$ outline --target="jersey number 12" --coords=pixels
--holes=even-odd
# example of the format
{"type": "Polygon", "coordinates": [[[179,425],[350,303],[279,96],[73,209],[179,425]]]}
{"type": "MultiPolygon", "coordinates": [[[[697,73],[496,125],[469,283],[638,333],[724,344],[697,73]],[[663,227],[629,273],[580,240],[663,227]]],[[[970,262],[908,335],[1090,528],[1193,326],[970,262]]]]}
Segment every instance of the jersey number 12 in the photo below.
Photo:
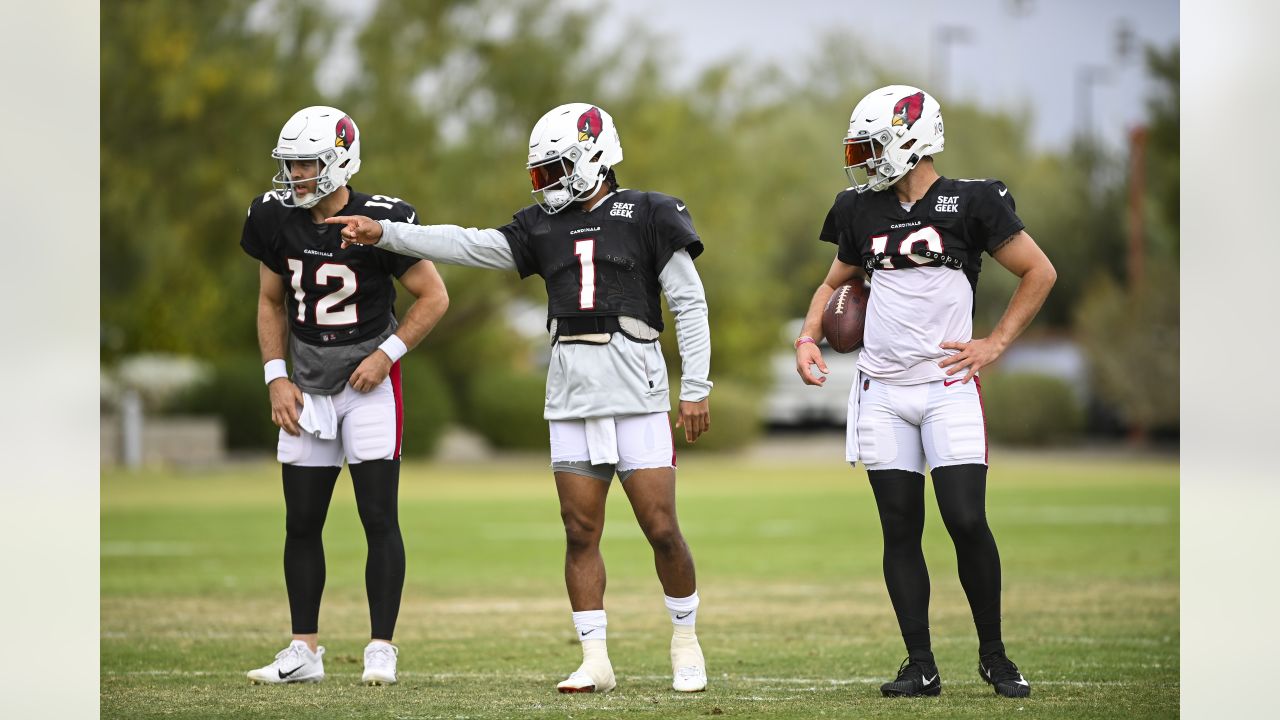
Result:
{"type": "MultiPolygon", "coordinates": [[[[356,275],[347,265],[332,263],[324,263],[317,268],[315,274],[315,284],[327,287],[336,278],[340,283],[338,288],[320,298],[315,304],[315,324],[322,326],[335,326],[355,324],[358,320],[358,311],[355,302],[337,311],[332,309],[355,293],[357,286],[356,275]]],[[[298,323],[305,323],[306,310],[305,293],[302,284],[303,262],[298,259],[288,259],[292,287],[297,305],[296,319],[298,323]]]]}

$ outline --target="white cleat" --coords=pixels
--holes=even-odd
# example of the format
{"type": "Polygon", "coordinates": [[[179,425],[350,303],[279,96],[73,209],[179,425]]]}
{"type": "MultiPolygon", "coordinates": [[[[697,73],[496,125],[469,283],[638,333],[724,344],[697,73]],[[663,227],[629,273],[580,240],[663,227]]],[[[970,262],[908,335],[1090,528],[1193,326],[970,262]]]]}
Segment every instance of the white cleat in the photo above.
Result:
{"type": "Polygon", "coordinates": [[[311,683],[322,681],[325,676],[322,658],[325,652],[324,646],[318,647],[317,652],[312,653],[304,641],[294,640],[287,648],[276,654],[275,659],[271,664],[248,672],[247,676],[253,684],[311,683]]]}
{"type": "Polygon", "coordinates": [[[372,642],[364,649],[364,671],[362,677],[362,684],[370,686],[389,685],[397,683],[397,666],[398,648],[388,643],[382,642],[372,642]]]}
{"type": "Polygon", "coordinates": [[[673,672],[672,689],[679,692],[699,692],[707,690],[707,683],[706,666],[700,646],[695,638],[673,637],[671,648],[671,657],[673,672]]]}
{"type": "Polygon", "coordinates": [[[598,663],[589,664],[584,662],[580,668],[571,674],[568,678],[557,685],[559,693],[579,693],[608,692],[616,688],[616,681],[611,665],[598,663]]]}

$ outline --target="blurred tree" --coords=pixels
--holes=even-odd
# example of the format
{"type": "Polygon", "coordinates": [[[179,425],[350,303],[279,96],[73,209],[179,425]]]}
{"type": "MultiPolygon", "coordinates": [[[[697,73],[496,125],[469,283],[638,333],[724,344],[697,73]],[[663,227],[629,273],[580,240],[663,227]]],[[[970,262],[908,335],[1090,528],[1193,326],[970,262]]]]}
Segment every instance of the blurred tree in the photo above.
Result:
{"type": "MultiPolygon", "coordinates": [[[[711,305],[714,378],[763,392],[769,353],[788,350],[777,339],[781,323],[803,313],[835,250],[815,238],[833,198],[845,185],[839,148],[850,109],[871,87],[918,78],[871,62],[856,38],[832,34],[816,42],[808,67],[799,74],[732,59],[706,70],[685,88],[669,84],[670,51],[664,39],[635,26],[622,46],[592,50],[596,17],[578,4],[543,0],[377,0],[362,15],[341,14],[335,5],[294,0],[230,0],[221,4],[138,0],[104,6],[102,64],[102,348],[104,363],[141,350],[186,353],[213,359],[253,353],[257,272],[237,245],[246,206],[276,172],[268,152],[283,121],[299,107],[323,102],[349,111],[361,128],[364,165],[353,185],[401,197],[417,206],[422,221],[496,228],[531,201],[524,165],[526,136],[535,119],[555,105],[578,100],[598,103],[615,115],[627,159],[616,169],[623,186],[667,192],[685,200],[708,249],[698,262],[711,305]]],[[[1000,177],[1014,189],[1019,212],[1059,269],[1059,283],[1035,327],[1067,327],[1091,277],[1122,273],[1121,181],[1096,149],[1078,147],[1068,154],[1034,151],[1028,143],[1029,108],[994,112],[961,101],[947,103],[948,149],[938,159],[940,171],[952,177],[1000,177]]],[[[442,266],[453,303],[420,352],[429,353],[463,418],[478,374],[490,370],[538,372],[541,337],[527,342],[509,328],[515,299],[546,306],[542,283],[506,273],[442,266]]],[[[1172,78],[1172,92],[1152,102],[1152,212],[1164,219],[1150,230],[1176,241],[1177,55],[1151,54],[1153,72],[1172,78]]],[[[990,329],[1006,305],[1015,280],[999,269],[984,273],[976,311],[978,332],[990,329]]],[[[673,333],[665,333],[662,344],[672,367],[678,367],[673,333]]]]}
{"type": "Polygon", "coordinates": [[[265,158],[280,125],[294,109],[317,101],[310,70],[321,56],[332,25],[302,2],[259,3],[252,0],[233,0],[223,3],[174,3],[163,0],[140,0],[104,6],[102,15],[101,188],[101,289],[104,362],[135,351],[167,351],[214,357],[254,346],[257,275],[238,247],[240,227],[250,199],[267,189],[273,168],[265,158]]]}
{"type": "MultiPolygon", "coordinates": [[[[1162,51],[1150,48],[1147,53],[1148,68],[1157,86],[1149,104],[1150,112],[1146,164],[1146,185],[1143,197],[1145,282],[1136,287],[1123,287],[1124,251],[1117,248],[1112,267],[1099,267],[1076,313],[1076,332],[1085,348],[1093,381],[1101,397],[1116,409],[1137,440],[1145,439],[1149,430],[1177,427],[1179,416],[1178,387],[1179,375],[1179,318],[1178,145],[1179,127],[1178,104],[1178,46],[1162,51]]],[[[1117,182],[1116,192],[1124,188],[1117,182]]]]}

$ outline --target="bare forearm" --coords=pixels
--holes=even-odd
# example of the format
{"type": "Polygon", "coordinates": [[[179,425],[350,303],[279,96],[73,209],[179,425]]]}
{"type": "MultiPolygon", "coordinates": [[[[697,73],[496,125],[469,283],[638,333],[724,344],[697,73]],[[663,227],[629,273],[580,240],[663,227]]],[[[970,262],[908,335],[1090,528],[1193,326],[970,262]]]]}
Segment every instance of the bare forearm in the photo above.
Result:
{"type": "Polygon", "coordinates": [[[1001,349],[1008,347],[1026,328],[1034,318],[1043,304],[1056,280],[1056,273],[1050,265],[1049,267],[1031,269],[1022,276],[1005,312],[989,336],[991,340],[999,343],[1001,349]]]}
{"type": "Polygon", "coordinates": [[[285,317],[285,307],[283,303],[278,304],[260,296],[258,304],[257,319],[257,335],[263,362],[286,357],[286,349],[288,327],[285,317]]]}
{"type": "Polygon", "coordinates": [[[412,349],[420,343],[430,332],[445,313],[448,307],[448,296],[432,296],[418,298],[407,310],[401,323],[395,333],[405,344],[408,349],[412,349]]]}
{"type": "Polygon", "coordinates": [[[823,310],[835,289],[824,282],[816,289],[807,312],[801,332],[801,336],[810,337],[817,341],[821,341],[823,337],[821,323],[823,310]]]}

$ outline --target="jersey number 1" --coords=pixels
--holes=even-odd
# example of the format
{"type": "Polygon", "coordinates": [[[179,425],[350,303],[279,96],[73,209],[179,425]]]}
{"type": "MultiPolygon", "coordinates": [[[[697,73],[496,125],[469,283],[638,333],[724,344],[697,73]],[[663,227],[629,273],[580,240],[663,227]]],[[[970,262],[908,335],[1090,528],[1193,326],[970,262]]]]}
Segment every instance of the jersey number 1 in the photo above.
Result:
{"type": "MultiPolygon", "coordinates": [[[[319,299],[315,305],[315,324],[323,326],[351,325],[358,322],[358,311],[355,303],[336,311],[331,308],[340,304],[356,292],[357,280],[354,272],[346,265],[331,263],[325,263],[316,268],[315,281],[317,285],[327,286],[332,279],[338,279],[341,284],[337,289],[319,299]]],[[[304,324],[306,311],[305,292],[302,286],[303,262],[297,259],[288,259],[291,276],[291,284],[298,307],[296,321],[304,324]]]]}
{"type": "Polygon", "coordinates": [[[581,271],[580,302],[580,309],[594,309],[595,286],[594,265],[594,239],[585,239],[575,242],[574,251],[579,258],[581,271]]]}

